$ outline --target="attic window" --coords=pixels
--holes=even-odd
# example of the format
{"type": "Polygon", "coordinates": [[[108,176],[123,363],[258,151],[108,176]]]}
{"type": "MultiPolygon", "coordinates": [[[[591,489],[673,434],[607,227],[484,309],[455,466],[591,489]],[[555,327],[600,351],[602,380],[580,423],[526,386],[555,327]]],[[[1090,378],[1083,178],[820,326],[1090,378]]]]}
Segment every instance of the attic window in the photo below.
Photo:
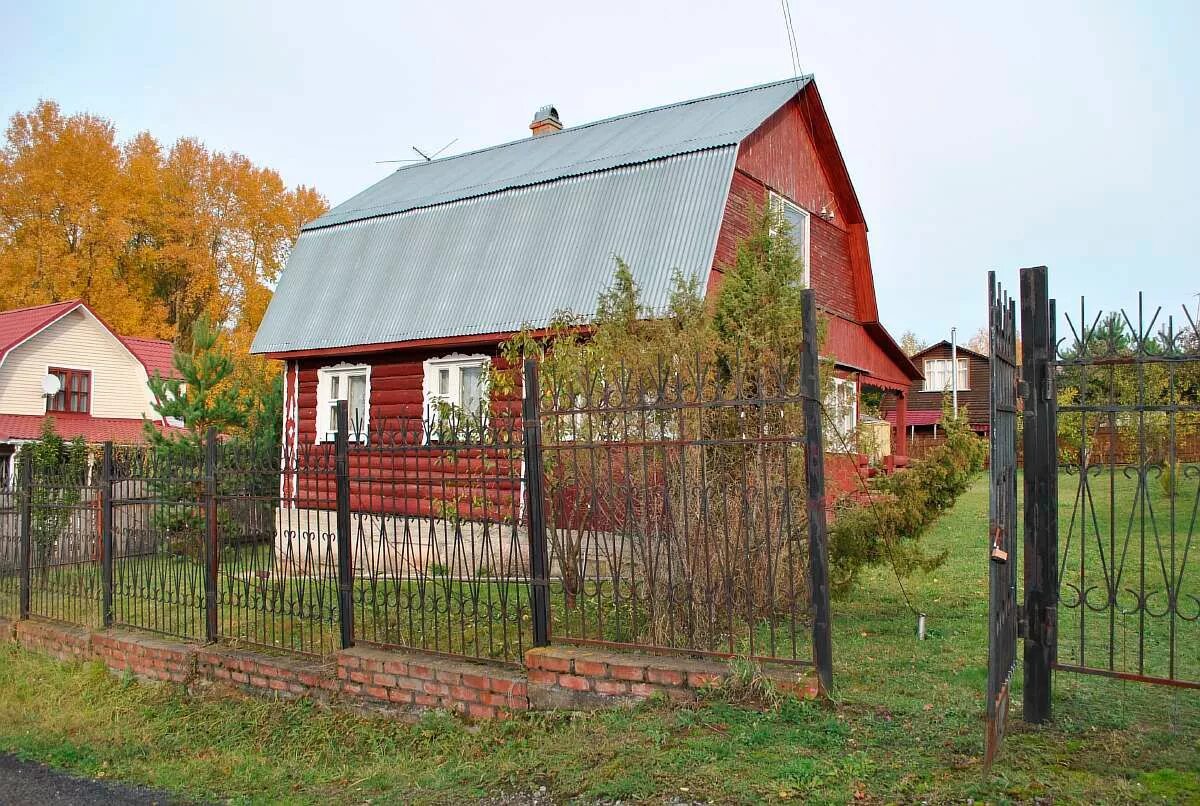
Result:
{"type": "Polygon", "coordinates": [[[796,254],[803,262],[803,283],[805,287],[810,287],[810,214],[797,204],[777,193],[771,192],[769,198],[772,208],[780,211],[783,217],[790,225],[789,235],[796,248],[796,254]]]}
{"type": "Polygon", "coordinates": [[[47,373],[58,378],[61,389],[54,395],[47,397],[46,412],[89,413],[92,382],[92,375],[90,370],[50,367],[47,373]]]}

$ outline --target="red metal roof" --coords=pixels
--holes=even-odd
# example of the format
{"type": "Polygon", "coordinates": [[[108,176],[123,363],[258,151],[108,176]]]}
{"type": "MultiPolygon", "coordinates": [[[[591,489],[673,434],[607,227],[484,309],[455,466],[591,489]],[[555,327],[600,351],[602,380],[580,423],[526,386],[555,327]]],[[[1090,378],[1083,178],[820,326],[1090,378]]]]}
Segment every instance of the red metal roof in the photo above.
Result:
{"type": "MultiPolygon", "coordinates": [[[[20,415],[0,414],[0,441],[36,439],[41,436],[43,420],[48,416],[53,419],[56,432],[65,439],[72,439],[81,435],[89,444],[110,441],[124,443],[144,443],[143,420],[130,418],[101,418],[88,415],[20,415]]],[[[163,433],[179,432],[184,430],[153,421],[154,426],[163,433]]]]}
{"type": "Polygon", "coordinates": [[[126,346],[144,365],[149,376],[153,377],[156,371],[161,377],[174,377],[178,374],[173,365],[174,348],[171,342],[157,339],[149,339],[121,336],[121,340],[126,346]]]}
{"type": "MultiPolygon", "coordinates": [[[[78,307],[83,307],[107,329],[113,332],[85,303],[77,299],[57,303],[0,312],[0,361],[4,358],[8,351],[59,318],[78,307]]],[[[121,336],[113,333],[144,366],[148,374],[152,376],[157,370],[164,378],[176,375],[173,365],[173,344],[164,340],[121,336]]]]}
{"type": "Polygon", "coordinates": [[[4,356],[10,349],[69,311],[82,303],[78,299],[33,307],[0,312],[0,359],[4,356]]]}
{"type": "MultiPolygon", "coordinates": [[[[906,424],[909,426],[929,426],[942,422],[942,412],[939,410],[915,410],[909,409],[906,413],[906,424]]],[[[890,410],[884,414],[886,420],[894,426],[896,423],[896,410],[890,410]]]]}

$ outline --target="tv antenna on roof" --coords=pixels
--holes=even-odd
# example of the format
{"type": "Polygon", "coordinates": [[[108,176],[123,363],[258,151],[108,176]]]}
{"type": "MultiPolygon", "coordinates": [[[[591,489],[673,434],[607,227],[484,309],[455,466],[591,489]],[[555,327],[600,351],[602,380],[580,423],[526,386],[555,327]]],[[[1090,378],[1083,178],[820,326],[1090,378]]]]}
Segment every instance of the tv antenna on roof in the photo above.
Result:
{"type": "Polygon", "coordinates": [[[411,146],[411,149],[419,155],[419,158],[392,160],[386,160],[376,161],[376,164],[395,163],[430,162],[437,157],[456,142],[459,138],[455,138],[449,142],[430,156],[416,146],[411,146]]]}

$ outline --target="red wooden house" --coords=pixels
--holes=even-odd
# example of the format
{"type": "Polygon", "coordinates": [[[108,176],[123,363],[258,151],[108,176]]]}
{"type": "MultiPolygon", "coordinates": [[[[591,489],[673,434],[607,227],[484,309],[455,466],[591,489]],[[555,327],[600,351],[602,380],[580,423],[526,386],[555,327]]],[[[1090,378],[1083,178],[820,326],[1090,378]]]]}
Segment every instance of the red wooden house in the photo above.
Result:
{"type": "Polygon", "coordinates": [[[908,390],[921,376],[879,321],[864,215],[813,79],[801,77],[564,128],[554,107],[542,107],[531,124],[532,136],[490,148],[404,167],[304,227],[253,344],[253,352],[286,361],[285,436],[291,449],[332,439],[332,403],[346,398],[354,418],[369,425],[380,418],[420,418],[430,405],[443,400],[473,408],[483,393],[478,378],[500,343],[524,325],[543,328],[563,309],[588,315],[613,275],[615,255],[628,262],[650,309],[665,310],[675,269],[710,293],[718,287],[755,210],[767,202],[782,205],[828,325],[824,355],[835,363],[846,426],[855,424],[861,387],[875,387],[894,397],[902,432],[908,390]]]}

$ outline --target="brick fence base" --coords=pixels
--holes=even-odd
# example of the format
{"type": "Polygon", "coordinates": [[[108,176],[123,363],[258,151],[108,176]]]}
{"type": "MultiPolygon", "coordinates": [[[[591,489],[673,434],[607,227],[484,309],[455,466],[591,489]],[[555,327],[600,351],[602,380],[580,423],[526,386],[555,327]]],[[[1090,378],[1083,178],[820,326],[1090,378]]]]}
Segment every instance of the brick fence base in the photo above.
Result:
{"type": "MultiPolygon", "coordinates": [[[[411,715],[432,708],[446,709],[474,719],[500,718],[529,709],[586,710],[624,705],[661,695],[673,701],[693,701],[702,688],[719,683],[731,672],[727,663],[630,653],[612,653],[572,647],[539,648],[527,651],[526,670],[478,664],[408,651],[359,647],[341,651],[325,662],[230,648],[219,644],[200,644],[155,637],[119,629],[95,631],[72,625],[35,619],[15,621],[0,618],[0,641],[14,641],[24,647],[64,661],[99,661],[113,670],[146,679],[190,685],[227,684],[249,692],[291,698],[307,697],[322,703],[411,715]]],[[[806,669],[801,674],[776,672],[770,676],[777,687],[802,697],[817,696],[816,678],[806,669]]]]}

